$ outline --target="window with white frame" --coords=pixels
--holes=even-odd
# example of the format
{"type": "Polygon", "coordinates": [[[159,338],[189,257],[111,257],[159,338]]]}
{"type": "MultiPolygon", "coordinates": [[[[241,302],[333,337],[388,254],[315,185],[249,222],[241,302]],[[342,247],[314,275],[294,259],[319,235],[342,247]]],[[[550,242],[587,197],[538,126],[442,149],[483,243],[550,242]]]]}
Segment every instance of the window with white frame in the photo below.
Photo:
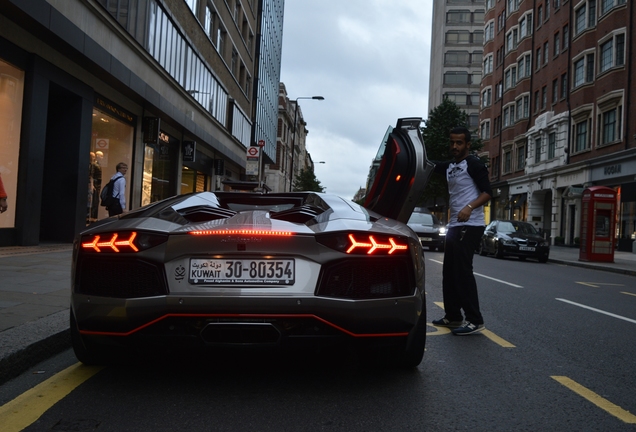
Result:
{"type": "Polygon", "coordinates": [[[625,34],[623,33],[612,35],[608,40],[601,42],[600,47],[600,72],[604,72],[614,67],[624,66],[625,60],[625,34]]]}
{"type": "Polygon", "coordinates": [[[576,122],[573,126],[573,149],[574,153],[578,153],[589,149],[591,141],[591,119],[585,118],[576,122]]]}
{"type": "Polygon", "coordinates": [[[512,126],[515,122],[515,104],[513,103],[508,105],[504,108],[503,121],[503,127],[507,127],[512,126]]]}
{"type": "Polygon", "coordinates": [[[482,107],[487,107],[491,105],[492,103],[492,90],[490,87],[482,91],[482,107]]]}
{"type": "Polygon", "coordinates": [[[547,160],[554,159],[556,154],[556,134],[555,132],[551,132],[548,136],[548,145],[547,160]]]}
{"type": "Polygon", "coordinates": [[[503,84],[501,81],[496,84],[496,100],[498,100],[502,98],[503,94],[503,84]]]}
{"type": "Polygon", "coordinates": [[[506,33],[506,52],[509,52],[517,48],[518,42],[518,28],[519,27],[515,26],[506,33]]]}
{"type": "Polygon", "coordinates": [[[535,164],[536,164],[540,163],[541,159],[542,149],[542,141],[541,137],[538,137],[534,139],[534,160],[535,164]]]}
{"type": "Polygon", "coordinates": [[[517,67],[518,66],[514,65],[506,69],[506,70],[504,74],[504,90],[507,90],[515,87],[517,82],[517,67]]]}
{"type": "Polygon", "coordinates": [[[543,46],[543,48],[544,62],[543,60],[544,65],[547,65],[549,60],[549,42],[546,41],[543,46]]]}
{"type": "Polygon", "coordinates": [[[622,105],[618,105],[606,110],[599,114],[599,145],[605,145],[620,141],[622,137],[622,123],[623,109],[622,105]]]}
{"type": "Polygon", "coordinates": [[[530,95],[527,93],[520,96],[516,99],[516,115],[518,119],[529,118],[529,111],[530,95]]]}
{"type": "Polygon", "coordinates": [[[592,27],[596,24],[596,0],[586,0],[581,2],[579,7],[574,11],[574,21],[575,25],[574,30],[574,34],[578,35],[585,30],[592,27]]]}
{"type": "Polygon", "coordinates": [[[512,171],[512,146],[508,146],[510,147],[504,148],[503,167],[502,168],[504,174],[511,173],[512,171]]]}
{"type": "Polygon", "coordinates": [[[603,15],[610,11],[611,9],[615,7],[626,3],[626,0],[601,0],[601,12],[600,10],[601,15],[603,15]]]}
{"type": "Polygon", "coordinates": [[[518,10],[520,1],[523,1],[521,0],[507,0],[507,14],[509,15],[514,12],[518,10]]]}
{"type": "Polygon", "coordinates": [[[494,20],[492,20],[484,26],[484,38],[486,42],[487,42],[494,39],[495,29],[495,25],[494,20]]]}
{"type": "Polygon", "coordinates": [[[530,77],[531,73],[532,63],[531,59],[532,55],[528,53],[523,55],[518,58],[518,80],[521,80],[523,78],[530,77]]]}
{"type": "Polygon", "coordinates": [[[516,170],[522,170],[525,168],[526,154],[526,148],[525,141],[516,144],[516,170]]]}
{"type": "Polygon", "coordinates": [[[485,120],[487,121],[483,121],[480,128],[481,130],[480,136],[482,140],[485,140],[490,138],[490,120],[485,120]]]}
{"type": "Polygon", "coordinates": [[[554,54],[553,54],[555,57],[559,55],[560,53],[560,44],[561,40],[560,36],[560,32],[556,32],[554,36],[554,40],[553,45],[554,54]]]}
{"type": "Polygon", "coordinates": [[[594,53],[590,53],[582,56],[574,60],[573,66],[574,72],[574,79],[573,83],[575,88],[576,88],[584,84],[593,82],[594,78],[594,53]]]}
{"type": "Polygon", "coordinates": [[[493,54],[489,54],[484,58],[483,63],[483,73],[484,75],[489,74],[493,72],[493,54]]]}
{"type": "Polygon", "coordinates": [[[519,38],[521,39],[532,34],[533,26],[533,17],[532,10],[522,16],[519,21],[519,38]]]}
{"type": "Polygon", "coordinates": [[[493,8],[495,5],[496,0],[486,0],[486,8],[487,10],[493,8]]]}

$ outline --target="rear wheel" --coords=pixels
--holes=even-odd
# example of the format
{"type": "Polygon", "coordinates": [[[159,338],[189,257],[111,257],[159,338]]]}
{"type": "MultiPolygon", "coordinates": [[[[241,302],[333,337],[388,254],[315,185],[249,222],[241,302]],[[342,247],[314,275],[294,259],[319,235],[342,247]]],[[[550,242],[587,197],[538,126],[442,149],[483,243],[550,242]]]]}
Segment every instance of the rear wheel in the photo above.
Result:
{"type": "Polygon", "coordinates": [[[407,340],[405,350],[396,354],[395,360],[394,364],[399,367],[406,368],[415,368],[421,363],[425,351],[427,323],[426,322],[426,316],[424,312],[422,312],[414,330],[407,340]]]}
{"type": "Polygon", "coordinates": [[[94,350],[87,342],[83,340],[79,331],[72,309],[70,315],[70,329],[72,346],[76,357],[81,362],[86,365],[95,365],[99,363],[99,357],[94,350]]]}

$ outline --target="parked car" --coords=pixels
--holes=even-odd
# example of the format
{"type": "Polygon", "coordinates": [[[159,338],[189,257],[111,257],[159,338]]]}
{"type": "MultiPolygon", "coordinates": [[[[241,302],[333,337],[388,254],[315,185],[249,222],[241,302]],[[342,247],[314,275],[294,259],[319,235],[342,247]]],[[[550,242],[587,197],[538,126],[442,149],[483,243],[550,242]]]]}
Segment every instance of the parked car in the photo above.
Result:
{"type": "Polygon", "coordinates": [[[431,250],[435,250],[444,251],[446,228],[438,219],[435,215],[423,212],[413,212],[407,223],[410,228],[417,234],[421,242],[422,246],[427,247],[431,250]]]}
{"type": "Polygon", "coordinates": [[[270,193],[204,192],[176,196],[91,225],[79,234],[74,246],[70,320],[72,345],[77,359],[86,364],[106,363],[146,352],[157,355],[195,350],[222,350],[234,347],[259,348],[322,347],[335,344],[356,347],[370,359],[384,358],[392,365],[414,367],[422,361],[426,338],[425,271],[421,242],[406,223],[432,172],[419,131],[420,119],[401,119],[386,135],[375,162],[364,207],[332,194],[311,192],[270,193]]]}
{"type": "Polygon", "coordinates": [[[532,224],[525,222],[510,220],[496,220],[488,224],[483,235],[479,248],[480,255],[485,256],[489,254],[493,254],[498,258],[503,258],[507,256],[515,256],[522,260],[529,258],[534,258],[543,264],[548,261],[550,248],[549,241],[542,237],[532,224]]]}

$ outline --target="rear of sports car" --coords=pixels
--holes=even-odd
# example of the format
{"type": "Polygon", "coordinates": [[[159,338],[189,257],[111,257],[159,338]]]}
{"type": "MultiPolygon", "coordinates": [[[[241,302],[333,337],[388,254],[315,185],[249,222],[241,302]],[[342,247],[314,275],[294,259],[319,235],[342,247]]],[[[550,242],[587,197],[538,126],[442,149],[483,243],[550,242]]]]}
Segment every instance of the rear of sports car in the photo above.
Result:
{"type": "Polygon", "coordinates": [[[425,341],[424,266],[421,246],[416,236],[404,224],[381,216],[333,195],[310,193],[268,194],[203,193],[178,198],[87,229],[75,243],[71,322],[73,344],[77,357],[85,363],[101,363],[113,352],[131,350],[165,350],[175,352],[188,348],[197,349],[321,347],[342,344],[389,353],[397,365],[414,366],[421,362],[425,341]]]}

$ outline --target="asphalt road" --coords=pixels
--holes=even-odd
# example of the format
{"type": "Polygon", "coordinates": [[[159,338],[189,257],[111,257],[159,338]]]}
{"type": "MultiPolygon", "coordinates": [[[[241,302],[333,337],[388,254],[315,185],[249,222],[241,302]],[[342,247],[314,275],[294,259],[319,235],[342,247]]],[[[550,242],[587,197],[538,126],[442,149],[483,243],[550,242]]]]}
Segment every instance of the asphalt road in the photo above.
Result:
{"type": "MultiPolygon", "coordinates": [[[[474,431],[636,431],[635,367],[636,347],[632,331],[636,330],[636,277],[554,264],[475,256],[475,269],[487,331],[480,335],[457,337],[431,326],[424,360],[417,370],[385,370],[367,366],[365,360],[346,352],[330,353],[312,357],[302,354],[283,357],[263,357],[253,354],[227,359],[190,359],[150,362],[128,367],[87,368],[75,366],[76,361],[71,351],[66,351],[0,387],[0,425],[31,424],[22,430],[151,431],[411,431],[469,430],[474,431]]],[[[428,322],[442,315],[441,270],[442,253],[427,252],[428,322]]]]}

